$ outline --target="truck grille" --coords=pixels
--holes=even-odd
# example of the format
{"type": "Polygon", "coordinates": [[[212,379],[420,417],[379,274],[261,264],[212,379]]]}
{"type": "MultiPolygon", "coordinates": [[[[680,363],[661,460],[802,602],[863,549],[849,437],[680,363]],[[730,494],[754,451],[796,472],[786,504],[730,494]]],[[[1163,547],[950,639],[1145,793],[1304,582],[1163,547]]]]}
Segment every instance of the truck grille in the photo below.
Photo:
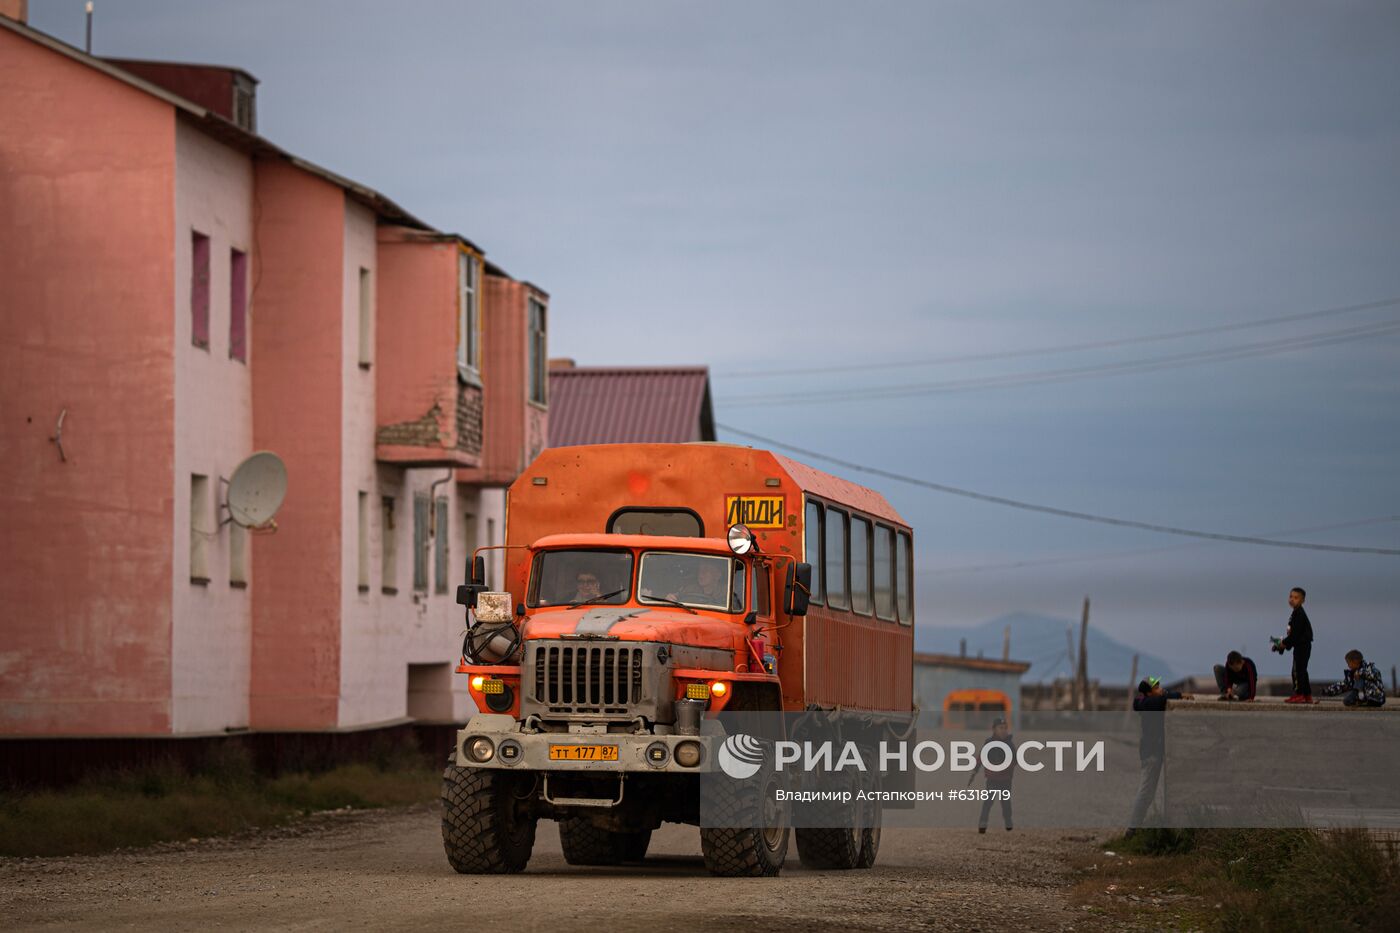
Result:
{"type": "Polygon", "coordinates": [[[642,699],[643,665],[643,649],[633,647],[612,647],[539,645],[534,651],[534,700],[551,712],[626,714],[642,699]]]}

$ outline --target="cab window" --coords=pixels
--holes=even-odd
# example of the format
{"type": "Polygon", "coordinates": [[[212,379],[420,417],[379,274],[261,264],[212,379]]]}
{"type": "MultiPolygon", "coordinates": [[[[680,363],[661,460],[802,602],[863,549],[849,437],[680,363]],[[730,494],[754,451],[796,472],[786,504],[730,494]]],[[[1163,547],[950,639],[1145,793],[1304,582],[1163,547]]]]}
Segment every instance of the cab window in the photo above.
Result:
{"type": "Polygon", "coordinates": [[[643,603],[679,603],[690,607],[729,612],[732,601],[734,560],[725,556],[671,552],[647,552],[642,555],[638,581],[639,601],[643,603]]]}
{"type": "Polygon", "coordinates": [[[627,602],[630,593],[633,557],[629,550],[557,550],[538,553],[533,564],[528,605],[533,607],[567,605],[585,602],[594,605],[619,605],[627,602]]]}

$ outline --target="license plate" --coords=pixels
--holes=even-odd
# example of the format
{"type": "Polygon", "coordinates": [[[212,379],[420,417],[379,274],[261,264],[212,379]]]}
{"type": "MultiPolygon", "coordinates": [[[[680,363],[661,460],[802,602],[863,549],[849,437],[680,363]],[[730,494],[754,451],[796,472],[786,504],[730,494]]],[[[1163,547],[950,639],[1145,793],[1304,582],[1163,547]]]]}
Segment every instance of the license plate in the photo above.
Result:
{"type": "Polygon", "coordinates": [[[566,745],[550,744],[549,749],[549,760],[588,761],[618,761],[618,747],[614,745],[566,745]]]}

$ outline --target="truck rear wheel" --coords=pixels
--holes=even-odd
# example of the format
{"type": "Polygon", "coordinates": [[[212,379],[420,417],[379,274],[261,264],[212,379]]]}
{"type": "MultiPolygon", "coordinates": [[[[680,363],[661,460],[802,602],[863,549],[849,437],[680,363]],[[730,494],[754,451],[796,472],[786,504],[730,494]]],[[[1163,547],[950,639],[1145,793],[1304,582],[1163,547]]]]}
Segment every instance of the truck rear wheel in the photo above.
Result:
{"type": "Polygon", "coordinates": [[[458,873],[481,874],[515,873],[524,869],[530,858],[535,838],[537,819],[529,813],[529,775],[509,773],[487,769],[460,768],[450,763],[444,773],[442,791],[442,831],[444,847],[449,862],[458,873]]]}
{"type": "Polygon", "coordinates": [[[621,863],[642,861],[649,845],[651,831],[617,832],[597,827],[585,818],[565,818],[558,821],[560,843],[566,861],[572,865],[597,866],[616,865],[621,863]]]}
{"type": "Polygon", "coordinates": [[[707,791],[716,794],[713,804],[719,826],[700,829],[704,864],[713,875],[728,876],[771,877],[778,875],[786,858],[790,835],[785,814],[776,799],[776,782],[767,782],[760,790],[740,782],[720,779],[707,791]]]}
{"type": "Polygon", "coordinates": [[[799,828],[795,830],[798,853],[801,864],[806,868],[820,870],[843,870],[856,868],[861,852],[862,830],[846,827],[828,828],[799,828]]]}

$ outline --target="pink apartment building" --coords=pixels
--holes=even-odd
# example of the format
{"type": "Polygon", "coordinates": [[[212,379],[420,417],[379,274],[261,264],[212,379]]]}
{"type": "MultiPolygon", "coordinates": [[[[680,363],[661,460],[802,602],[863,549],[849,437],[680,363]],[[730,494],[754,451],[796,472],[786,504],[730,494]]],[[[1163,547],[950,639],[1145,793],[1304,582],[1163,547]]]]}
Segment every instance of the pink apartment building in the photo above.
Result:
{"type": "Polygon", "coordinates": [[[546,443],[546,293],[495,268],[466,238],[434,230],[380,194],[287,153],[255,134],[255,80],[237,68],[98,60],[24,25],[23,2],[0,0],[0,487],[0,736],[186,736],[244,730],[326,731],[465,719],[471,705],[456,668],[462,621],[454,590],[472,548],[502,541],[505,487],[546,443]],[[225,521],[224,484],[241,460],[258,450],[275,451],[288,466],[288,491],[273,534],[254,534],[225,521]]]}

